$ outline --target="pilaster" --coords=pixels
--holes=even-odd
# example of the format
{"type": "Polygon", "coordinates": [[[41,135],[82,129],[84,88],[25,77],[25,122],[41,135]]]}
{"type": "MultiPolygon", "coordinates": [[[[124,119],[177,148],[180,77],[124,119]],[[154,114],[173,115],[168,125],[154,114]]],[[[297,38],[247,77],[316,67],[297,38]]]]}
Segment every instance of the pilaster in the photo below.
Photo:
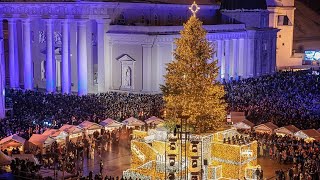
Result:
{"type": "Polygon", "coordinates": [[[150,44],[144,44],[146,45],[142,45],[143,53],[143,69],[142,67],[143,73],[142,79],[143,81],[143,91],[147,92],[152,91],[151,87],[152,82],[151,80],[152,76],[151,72],[152,64],[151,65],[152,57],[152,45],[150,44]]]}

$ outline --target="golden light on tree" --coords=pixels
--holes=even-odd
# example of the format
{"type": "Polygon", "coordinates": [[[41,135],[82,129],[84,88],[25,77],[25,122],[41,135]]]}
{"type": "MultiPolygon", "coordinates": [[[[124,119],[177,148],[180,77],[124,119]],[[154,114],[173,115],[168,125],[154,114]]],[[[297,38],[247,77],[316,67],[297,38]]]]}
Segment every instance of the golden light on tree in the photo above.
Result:
{"type": "Polygon", "coordinates": [[[189,116],[188,124],[194,128],[196,132],[200,133],[208,131],[210,129],[216,129],[222,126],[225,121],[226,115],[226,104],[224,100],[224,87],[216,80],[219,72],[219,67],[217,67],[217,60],[212,60],[213,54],[213,48],[210,42],[206,38],[206,30],[202,27],[202,23],[194,14],[188,21],[181,32],[181,38],[176,39],[175,43],[177,47],[174,52],[175,60],[167,65],[167,73],[165,76],[165,83],[161,88],[164,95],[165,104],[166,120],[180,124],[179,116],[189,116]]]}

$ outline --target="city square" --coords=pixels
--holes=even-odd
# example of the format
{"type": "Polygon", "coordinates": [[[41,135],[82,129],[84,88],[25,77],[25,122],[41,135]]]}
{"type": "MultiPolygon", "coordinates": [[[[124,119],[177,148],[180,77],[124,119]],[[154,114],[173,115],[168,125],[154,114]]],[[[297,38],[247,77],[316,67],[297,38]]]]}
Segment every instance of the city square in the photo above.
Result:
{"type": "Polygon", "coordinates": [[[164,180],[184,179],[188,180],[244,179],[253,180],[271,179],[284,180],[320,180],[320,71],[319,66],[320,50],[317,24],[320,18],[320,5],[311,1],[295,0],[252,0],[146,1],[63,1],[35,1],[0,1],[0,130],[0,179],[13,179],[164,180]],[[308,25],[314,31],[302,29],[302,24],[308,25]]]}

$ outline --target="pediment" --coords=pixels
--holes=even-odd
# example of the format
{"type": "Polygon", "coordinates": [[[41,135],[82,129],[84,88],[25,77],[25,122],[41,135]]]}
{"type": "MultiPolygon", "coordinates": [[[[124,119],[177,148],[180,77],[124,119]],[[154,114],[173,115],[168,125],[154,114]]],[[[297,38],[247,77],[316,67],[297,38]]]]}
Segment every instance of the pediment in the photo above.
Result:
{"type": "Polygon", "coordinates": [[[121,62],[126,61],[128,61],[133,62],[131,61],[135,62],[136,60],[132,58],[132,57],[127,54],[124,54],[122,55],[117,58],[116,59],[121,62]]]}

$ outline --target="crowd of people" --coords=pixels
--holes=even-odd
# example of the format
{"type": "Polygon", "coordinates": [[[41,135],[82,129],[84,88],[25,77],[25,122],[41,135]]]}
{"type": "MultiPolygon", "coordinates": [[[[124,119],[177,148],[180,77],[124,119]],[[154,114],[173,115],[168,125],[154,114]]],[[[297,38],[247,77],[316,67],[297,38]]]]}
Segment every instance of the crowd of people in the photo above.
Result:
{"type": "Polygon", "coordinates": [[[131,116],[133,116],[143,120],[153,115],[160,116],[163,108],[163,103],[161,95],[140,94],[128,93],[112,92],[96,94],[92,94],[84,96],[58,94],[48,94],[43,92],[35,91],[11,90],[6,90],[6,101],[9,101],[13,110],[7,113],[12,113],[11,118],[5,119],[0,121],[0,139],[4,137],[15,133],[24,134],[23,137],[28,138],[30,126],[33,130],[48,126],[60,126],[63,124],[80,124],[82,121],[87,120],[98,122],[107,118],[111,118],[120,121],[131,116]]]}
{"type": "Polygon", "coordinates": [[[280,127],[291,124],[301,129],[319,128],[320,112],[320,76],[310,70],[300,71],[295,72],[291,71],[283,72],[279,72],[274,74],[251,78],[225,83],[226,99],[229,111],[239,111],[246,112],[247,118],[249,120],[255,124],[258,124],[271,121],[272,122],[280,127]]]}
{"type": "Polygon", "coordinates": [[[281,180],[288,179],[293,180],[297,179],[298,180],[302,178],[299,177],[303,177],[302,179],[306,179],[319,180],[320,172],[320,142],[314,141],[309,143],[302,140],[299,140],[294,137],[284,136],[280,136],[273,134],[258,134],[251,131],[250,136],[258,141],[258,149],[257,154],[261,157],[266,157],[274,160],[281,164],[291,164],[294,166],[285,172],[284,170],[278,170],[276,173],[277,179],[281,180]]]}
{"type": "MultiPolygon", "coordinates": [[[[78,124],[85,120],[93,121],[98,123],[107,118],[111,118],[121,121],[131,116],[137,117],[142,120],[154,115],[160,117],[164,114],[162,111],[164,104],[161,94],[141,94],[118,92],[112,92],[96,94],[91,94],[84,96],[45,93],[37,91],[11,90],[6,90],[6,102],[12,106],[11,116],[0,121],[0,139],[9,135],[17,133],[21,136],[27,139],[34,133],[39,133],[47,127],[59,127],[64,124],[78,124]]],[[[271,121],[279,126],[292,124],[302,129],[314,128],[319,129],[320,110],[320,94],[319,75],[313,73],[310,69],[309,71],[287,72],[279,72],[274,74],[224,83],[226,94],[226,101],[228,105],[227,111],[244,111],[248,119],[255,124],[271,121]]],[[[272,135],[263,135],[251,134],[251,138],[256,138],[259,142],[259,146],[258,151],[260,156],[273,158],[280,163],[292,163],[295,165],[292,169],[292,178],[299,176],[308,176],[313,177],[319,170],[320,155],[319,152],[319,143],[310,144],[287,137],[280,137],[272,135]]],[[[70,167],[74,166],[75,159],[79,158],[79,152],[85,151],[82,144],[87,142],[75,143],[77,144],[70,143],[77,151],[69,151],[69,156],[70,167]]],[[[225,143],[240,144],[247,140],[241,137],[231,139],[225,139],[225,143]]],[[[78,170],[70,168],[69,170],[74,174],[78,170]]],[[[41,163],[50,165],[50,157],[46,162],[41,163]]],[[[90,178],[97,179],[102,179],[102,177],[99,176],[90,178]]],[[[89,152],[90,147],[85,147],[87,152],[89,152]]],[[[280,171],[276,173],[281,175],[284,174],[280,171]]],[[[91,177],[82,177],[86,180],[91,177]]],[[[87,158],[91,155],[87,154],[87,158]]]]}

